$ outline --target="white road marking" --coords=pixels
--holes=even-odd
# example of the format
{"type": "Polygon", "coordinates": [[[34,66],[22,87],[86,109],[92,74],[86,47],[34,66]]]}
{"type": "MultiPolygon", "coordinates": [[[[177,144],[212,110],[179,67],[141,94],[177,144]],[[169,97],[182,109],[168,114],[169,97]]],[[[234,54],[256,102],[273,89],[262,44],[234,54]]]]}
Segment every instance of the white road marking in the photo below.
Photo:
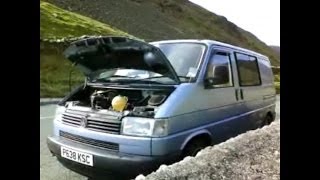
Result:
{"type": "Polygon", "coordinates": [[[40,117],[40,119],[47,119],[54,118],[54,116],[48,116],[44,117],[40,117]]]}

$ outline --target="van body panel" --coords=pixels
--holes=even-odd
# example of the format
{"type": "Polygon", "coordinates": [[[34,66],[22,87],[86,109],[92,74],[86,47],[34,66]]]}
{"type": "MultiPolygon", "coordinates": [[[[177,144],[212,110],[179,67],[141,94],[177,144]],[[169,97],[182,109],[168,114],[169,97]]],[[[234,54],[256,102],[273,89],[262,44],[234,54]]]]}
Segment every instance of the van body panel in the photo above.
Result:
{"type": "Polygon", "coordinates": [[[243,130],[247,127],[242,127],[243,129],[241,131],[241,126],[243,126],[247,118],[251,118],[259,114],[263,114],[271,111],[275,108],[275,104],[270,104],[270,105],[251,111],[238,115],[222,119],[218,121],[213,121],[207,124],[201,125],[194,128],[186,129],[180,132],[161,138],[152,138],[152,155],[159,155],[159,156],[172,153],[176,153],[177,151],[181,151],[190,140],[198,135],[205,134],[210,135],[213,143],[219,143],[229,138],[234,136],[236,134],[240,134],[246,132],[243,130]]]}

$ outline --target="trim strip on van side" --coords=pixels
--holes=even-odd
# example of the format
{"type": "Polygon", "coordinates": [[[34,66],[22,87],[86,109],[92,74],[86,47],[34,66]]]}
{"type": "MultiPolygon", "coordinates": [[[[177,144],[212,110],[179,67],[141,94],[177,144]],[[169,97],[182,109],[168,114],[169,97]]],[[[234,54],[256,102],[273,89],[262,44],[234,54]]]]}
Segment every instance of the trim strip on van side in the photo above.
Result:
{"type": "Polygon", "coordinates": [[[183,134],[192,133],[190,132],[195,131],[210,127],[215,125],[227,122],[235,119],[238,118],[248,115],[261,110],[274,106],[276,106],[275,102],[274,104],[269,105],[261,108],[238,115],[230,117],[220,121],[215,122],[208,124],[207,124],[194,128],[177,132],[166,137],[164,138],[170,138],[170,136],[177,136],[183,134]]]}
{"type": "Polygon", "coordinates": [[[277,96],[275,95],[264,95],[263,98],[263,100],[267,99],[274,98],[277,96]]]}

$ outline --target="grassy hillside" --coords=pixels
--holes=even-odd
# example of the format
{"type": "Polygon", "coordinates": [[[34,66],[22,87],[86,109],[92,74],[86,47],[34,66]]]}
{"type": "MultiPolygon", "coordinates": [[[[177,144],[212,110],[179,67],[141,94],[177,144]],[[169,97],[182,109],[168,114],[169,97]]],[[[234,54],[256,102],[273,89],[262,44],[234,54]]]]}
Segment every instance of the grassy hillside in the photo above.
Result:
{"type": "MultiPolygon", "coordinates": [[[[81,3],[69,0],[60,1],[60,6],[72,10],[68,4],[73,7],[73,11],[80,11],[84,14],[82,10],[86,6],[96,14],[104,11],[104,16],[98,17],[99,21],[84,16],[73,12],[68,11],[46,2],[40,1],[40,97],[60,97],[65,95],[69,90],[69,72],[73,72],[71,80],[72,86],[83,82],[83,76],[77,69],[72,67],[68,60],[64,59],[62,52],[69,43],[61,43],[46,41],[64,38],[78,37],[84,35],[117,35],[132,36],[114,27],[115,26],[122,28],[138,37],[149,41],[154,40],[184,38],[201,38],[214,39],[238,45],[246,46],[264,50],[264,44],[255,38],[252,34],[241,29],[229,22],[223,17],[217,16],[190,3],[184,3],[181,7],[180,4],[170,3],[176,1],[166,1],[152,0],[147,2],[139,0],[130,0],[126,3],[122,0],[112,1],[107,0],[100,6],[93,10],[88,0],[82,0],[81,3]],[[147,8],[142,11],[141,6],[147,8]],[[108,24],[107,19],[113,23],[108,24]]],[[[100,0],[96,0],[91,3],[97,6],[100,0]]],[[[280,84],[281,83],[275,83],[279,90],[280,84]]],[[[280,82],[280,75],[277,77],[280,82]]]]}
{"type": "Polygon", "coordinates": [[[129,35],[123,32],[108,25],[92,19],[81,15],[64,10],[58,7],[46,2],[40,2],[40,39],[52,39],[70,37],[76,37],[84,35],[129,35]]]}
{"type": "Polygon", "coordinates": [[[83,75],[75,69],[71,65],[62,55],[62,51],[68,45],[61,43],[51,43],[47,41],[43,41],[43,39],[53,39],[67,37],[75,37],[83,35],[124,35],[129,36],[128,34],[101,22],[83,16],[78,14],[67,11],[45,2],[40,2],[40,97],[51,97],[64,96],[69,90],[69,74],[70,70],[73,70],[72,80],[71,84],[75,85],[83,82],[83,75]]]}
{"type": "Polygon", "coordinates": [[[238,27],[223,17],[210,12],[205,9],[186,0],[100,0],[84,0],[80,1],[74,0],[46,0],[52,3],[71,11],[76,12],[109,24],[140,38],[142,38],[148,41],[168,39],[188,38],[198,38],[213,39],[240,46],[257,51],[270,57],[273,65],[279,66],[279,58],[273,50],[267,45],[261,41],[252,34],[238,27]]]}
{"type": "Polygon", "coordinates": [[[270,47],[276,52],[279,57],[280,57],[280,46],[275,46],[271,45],[270,47]]]}

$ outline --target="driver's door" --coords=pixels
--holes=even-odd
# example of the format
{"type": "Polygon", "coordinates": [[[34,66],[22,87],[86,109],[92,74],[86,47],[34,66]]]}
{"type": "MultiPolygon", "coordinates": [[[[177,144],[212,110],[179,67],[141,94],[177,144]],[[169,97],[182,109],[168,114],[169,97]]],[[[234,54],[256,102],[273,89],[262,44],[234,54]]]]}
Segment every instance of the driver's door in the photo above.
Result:
{"type": "Polygon", "coordinates": [[[239,123],[238,115],[242,113],[242,103],[239,98],[238,92],[236,91],[238,84],[235,80],[237,76],[235,69],[236,69],[233,55],[233,51],[226,48],[216,47],[212,49],[210,57],[208,63],[206,67],[206,71],[204,79],[205,88],[204,93],[207,99],[210,110],[207,111],[208,118],[210,118],[210,122],[214,124],[214,125],[210,127],[210,130],[213,135],[215,140],[219,142],[223,141],[231,137],[236,135],[239,131],[238,127],[239,123]]]}

